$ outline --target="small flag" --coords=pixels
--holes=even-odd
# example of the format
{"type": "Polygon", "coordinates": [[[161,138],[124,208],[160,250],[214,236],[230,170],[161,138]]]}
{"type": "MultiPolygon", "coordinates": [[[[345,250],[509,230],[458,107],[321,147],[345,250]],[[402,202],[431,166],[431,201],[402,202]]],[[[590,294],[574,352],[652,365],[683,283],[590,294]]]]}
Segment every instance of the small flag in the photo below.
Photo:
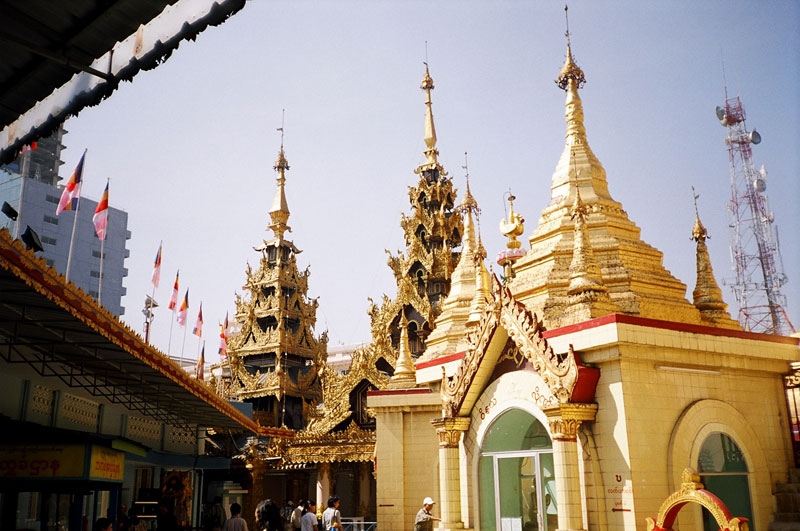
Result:
{"type": "Polygon", "coordinates": [[[18,154],[22,154],[28,151],[35,150],[38,148],[38,144],[34,141],[35,142],[31,142],[31,144],[23,145],[18,154]]]}
{"type": "Polygon", "coordinates": [[[185,293],[184,299],[179,309],[177,317],[177,321],[180,326],[185,326],[187,317],[189,301],[188,300],[188,288],[185,293]]]}
{"type": "Polygon", "coordinates": [[[205,342],[204,342],[199,359],[198,360],[196,368],[196,378],[199,380],[204,381],[204,366],[205,362],[204,358],[205,342]]]}
{"type": "Polygon", "coordinates": [[[201,302],[197,319],[195,326],[193,330],[193,334],[199,337],[203,336],[202,335],[203,316],[202,315],[202,302],[201,302]]]}
{"type": "Polygon", "coordinates": [[[221,358],[227,357],[227,348],[228,326],[228,314],[226,313],[225,321],[221,326],[219,351],[218,353],[221,358]]]}
{"type": "Polygon", "coordinates": [[[92,218],[95,229],[99,240],[105,240],[108,220],[108,210],[109,206],[108,202],[109,198],[109,183],[106,184],[105,190],[92,218]]]}
{"type": "Polygon", "coordinates": [[[176,308],[179,288],[179,269],[176,273],[176,278],[174,284],[173,292],[170,299],[168,306],[168,310],[173,310],[176,308]]]}
{"type": "Polygon", "coordinates": [[[155,289],[157,288],[160,280],[160,270],[162,259],[162,246],[163,242],[160,242],[159,248],[154,262],[154,268],[152,278],[152,283],[155,289]]]}
{"type": "Polygon", "coordinates": [[[86,151],[85,151],[67,183],[65,187],[56,210],[56,216],[65,210],[76,210],[78,206],[78,202],[80,195],[80,189],[82,182],[82,173],[86,151]]]}

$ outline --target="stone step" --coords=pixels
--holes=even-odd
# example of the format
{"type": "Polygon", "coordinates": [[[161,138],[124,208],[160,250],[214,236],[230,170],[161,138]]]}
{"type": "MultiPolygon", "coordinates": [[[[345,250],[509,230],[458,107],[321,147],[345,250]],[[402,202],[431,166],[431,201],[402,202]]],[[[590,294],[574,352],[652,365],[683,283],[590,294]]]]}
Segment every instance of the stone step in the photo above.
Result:
{"type": "Polygon", "coordinates": [[[775,493],[800,493],[800,483],[777,483],[775,489],[775,493]]]}
{"type": "MultiPolygon", "coordinates": [[[[800,526],[800,512],[776,512],[773,516],[773,523],[781,522],[786,523],[792,523],[796,524],[800,526]]],[[[800,527],[796,528],[800,531],[800,527]]]]}
{"type": "Polygon", "coordinates": [[[800,513],[800,494],[792,493],[794,494],[779,494],[781,493],[775,495],[776,507],[778,513],[800,513]]]}

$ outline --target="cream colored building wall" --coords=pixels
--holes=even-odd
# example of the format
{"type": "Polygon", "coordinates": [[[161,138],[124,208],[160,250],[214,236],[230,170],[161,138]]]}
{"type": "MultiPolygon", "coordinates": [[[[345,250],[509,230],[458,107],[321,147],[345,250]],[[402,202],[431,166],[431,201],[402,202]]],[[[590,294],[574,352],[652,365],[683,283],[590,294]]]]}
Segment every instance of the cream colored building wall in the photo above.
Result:
{"type": "MultiPolygon", "coordinates": [[[[441,415],[441,402],[439,393],[413,394],[399,393],[368,397],[368,404],[376,413],[376,453],[378,457],[376,482],[377,518],[381,529],[388,531],[403,531],[413,528],[414,518],[427,495],[438,501],[439,494],[438,447],[438,436],[430,420],[441,415]]],[[[435,507],[434,514],[439,515],[435,507]]]]}
{"type": "MultiPolygon", "coordinates": [[[[681,470],[687,466],[696,468],[700,447],[707,436],[715,432],[728,433],[744,452],[748,464],[754,518],[757,529],[766,529],[773,512],[772,490],[776,482],[784,481],[791,459],[783,392],[782,379],[788,368],[787,360],[797,355],[797,347],[769,342],[620,325],[616,331],[621,343],[581,353],[583,360],[594,363],[602,369],[596,395],[598,406],[597,420],[590,428],[596,445],[609,530],[645,529],[644,517],[655,516],[666,497],[679,487],[681,470]]],[[[683,510],[679,521],[681,531],[702,529],[699,508],[691,507],[683,510]]],[[[590,527],[603,529],[602,514],[591,515],[592,489],[588,484],[585,492],[590,527]]],[[[581,447],[591,446],[584,430],[581,447]]]]}

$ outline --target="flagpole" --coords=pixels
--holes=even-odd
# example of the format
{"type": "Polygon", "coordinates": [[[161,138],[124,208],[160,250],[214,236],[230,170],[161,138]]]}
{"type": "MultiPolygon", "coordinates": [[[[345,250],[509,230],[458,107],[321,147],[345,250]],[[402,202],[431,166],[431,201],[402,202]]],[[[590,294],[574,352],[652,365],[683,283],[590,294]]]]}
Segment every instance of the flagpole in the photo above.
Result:
{"type": "MultiPolygon", "coordinates": [[[[68,259],[66,268],[65,277],[66,281],[69,281],[70,272],[72,255],[74,239],[75,235],[80,204],[80,188],[78,194],[77,203],[73,222],[73,226],[69,248],[68,255],[68,259]]],[[[82,174],[85,167],[85,155],[89,149],[85,149],[82,159],[84,166],[81,166],[81,181],[78,185],[78,187],[82,186],[82,174]]]]}
{"type": "MultiPolygon", "coordinates": [[[[154,300],[155,291],[156,287],[155,282],[152,282],[153,286],[151,293],[151,299],[154,300]]],[[[152,320],[150,324],[148,327],[148,340],[151,331],[152,325],[152,320]]],[[[159,259],[163,243],[163,240],[161,240],[159,246],[159,259]]],[[[160,269],[159,271],[159,281],[160,279],[160,269]]],[[[169,345],[168,347],[168,354],[169,352],[169,345]]],[[[160,268],[160,263],[158,267],[160,268]]]]}
{"type": "MultiPolygon", "coordinates": [[[[184,331],[182,345],[180,357],[180,365],[182,369],[182,364],[184,357],[185,342],[186,336],[186,330],[188,326],[189,325],[185,324],[182,326],[184,327],[184,331]]],[[[188,312],[188,307],[186,311],[188,312]]]]}
{"type": "Polygon", "coordinates": [[[172,334],[175,318],[175,307],[173,307],[172,310],[172,317],[170,329],[169,333],[168,346],[168,351],[167,353],[169,358],[171,347],[171,340],[172,334]]]}
{"type": "Polygon", "coordinates": [[[104,254],[105,236],[101,242],[100,268],[99,280],[98,297],[98,305],[102,306],[102,286],[103,272],[104,258],[104,254]]]}

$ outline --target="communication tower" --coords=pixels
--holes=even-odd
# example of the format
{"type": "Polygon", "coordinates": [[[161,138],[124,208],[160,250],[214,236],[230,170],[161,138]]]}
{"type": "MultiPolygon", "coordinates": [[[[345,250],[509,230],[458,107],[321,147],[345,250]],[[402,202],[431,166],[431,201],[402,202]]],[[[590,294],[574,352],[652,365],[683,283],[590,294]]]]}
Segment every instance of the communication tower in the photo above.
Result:
{"type": "Polygon", "coordinates": [[[786,335],[795,331],[785,311],[786,299],[780,289],[788,280],[783,271],[777,228],[774,224],[774,217],[769,208],[767,194],[767,172],[762,164],[760,171],[755,169],[752,154],[752,146],[761,143],[761,136],[755,129],[748,131],[745,119],[745,113],[739,97],[729,98],[725,90],[725,107],[716,107],[716,116],[727,131],[726,143],[729,153],[731,194],[727,209],[732,264],[735,280],[724,282],[732,287],[739,309],[738,321],[744,329],[757,332],[786,335]]]}

